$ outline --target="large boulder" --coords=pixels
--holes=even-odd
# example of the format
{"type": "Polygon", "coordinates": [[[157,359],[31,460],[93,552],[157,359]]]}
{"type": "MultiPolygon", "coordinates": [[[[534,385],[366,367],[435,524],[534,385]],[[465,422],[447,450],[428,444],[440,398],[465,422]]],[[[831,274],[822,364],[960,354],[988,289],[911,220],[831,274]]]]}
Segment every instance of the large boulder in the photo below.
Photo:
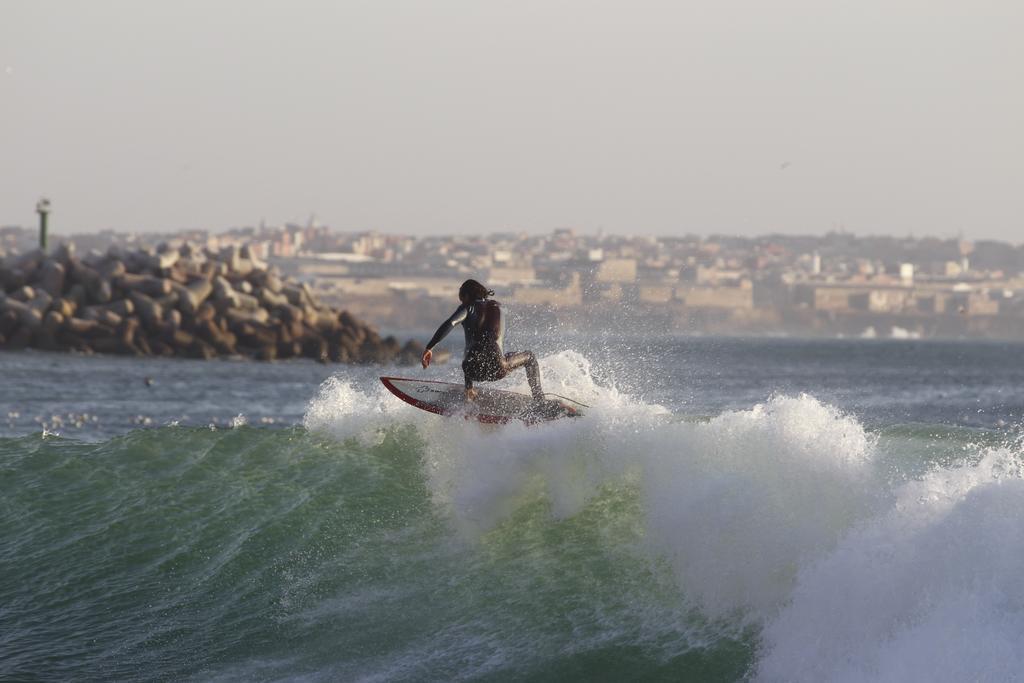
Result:
{"type": "Polygon", "coordinates": [[[57,297],[61,296],[64,290],[65,278],[65,267],[57,260],[53,258],[47,258],[40,267],[37,276],[37,280],[39,287],[45,291],[52,297],[57,297]]]}
{"type": "Polygon", "coordinates": [[[42,312],[24,302],[12,297],[7,297],[2,301],[0,301],[0,313],[10,311],[16,316],[20,327],[28,328],[30,337],[32,332],[40,326],[42,321],[42,312]]]}
{"type": "Polygon", "coordinates": [[[204,278],[195,281],[188,285],[177,285],[174,289],[178,295],[179,306],[183,313],[194,316],[198,309],[209,297],[213,291],[213,284],[208,280],[204,278]]]}
{"type": "Polygon", "coordinates": [[[142,293],[133,291],[129,294],[134,308],[137,312],[138,316],[149,332],[154,333],[158,332],[163,318],[163,310],[162,306],[150,297],[142,293]]]}
{"type": "Polygon", "coordinates": [[[145,275],[141,275],[130,273],[125,273],[117,278],[116,281],[119,287],[126,292],[137,292],[153,298],[159,298],[171,294],[173,290],[173,283],[170,279],[145,275]]]}

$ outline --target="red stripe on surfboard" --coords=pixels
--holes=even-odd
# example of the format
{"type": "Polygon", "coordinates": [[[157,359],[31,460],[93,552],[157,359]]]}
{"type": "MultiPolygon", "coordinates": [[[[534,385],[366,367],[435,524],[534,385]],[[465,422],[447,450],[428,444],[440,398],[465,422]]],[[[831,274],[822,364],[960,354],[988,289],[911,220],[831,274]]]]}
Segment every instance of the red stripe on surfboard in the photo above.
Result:
{"type": "MultiPolygon", "coordinates": [[[[422,401],[407,394],[393,384],[391,380],[406,381],[411,382],[440,384],[450,386],[459,386],[448,382],[429,380],[419,380],[410,378],[392,377],[380,377],[383,384],[394,395],[410,405],[435,414],[445,416],[450,414],[444,412],[439,406],[422,401]]],[[[475,419],[481,423],[504,424],[514,418],[507,416],[500,416],[481,414],[465,414],[464,419],[475,419]]],[[[502,390],[490,390],[512,394],[515,392],[506,392],[502,390]]]]}

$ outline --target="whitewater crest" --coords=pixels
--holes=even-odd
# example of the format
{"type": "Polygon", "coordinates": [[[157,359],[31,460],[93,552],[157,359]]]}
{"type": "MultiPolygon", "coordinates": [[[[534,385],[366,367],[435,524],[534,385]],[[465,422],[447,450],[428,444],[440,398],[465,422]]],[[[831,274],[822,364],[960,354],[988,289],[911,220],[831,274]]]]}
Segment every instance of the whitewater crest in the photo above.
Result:
{"type": "MultiPolygon", "coordinates": [[[[1006,680],[1024,665],[1018,645],[1024,628],[1024,490],[1020,446],[984,450],[967,446],[961,466],[900,471],[898,463],[911,446],[897,438],[880,442],[854,418],[808,395],[770,397],[764,403],[704,420],[683,417],[596,383],[588,360],[579,353],[565,352],[541,359],[546,389],[588,403],[587,417],[531,427],[513,423],[497,429],[462,420],[443,420],[401,404],[379,388],[361,392],[342,380],[327,381],[307,412],[305,426],[341,437],[372,441],[396,426],[414,425],[423,442],[422,469],[432,499],[447,512],[456,532],[473,540],[507,522],[524,503],[543,497],[555,521],[574,516],[610,486],[634,489],[642,510],[640,552],[667,563],[686,602],[712,620],[756,629],[759,647],[751,675],[765,681],[952,680],[1006,680]]],[[[508,388],[526,390],[525,378],[508,388]]]]}
{"type": "Polygon", "coordinates": [[[776,397],[749,410],[725,413],[705,423],[675,423],[648,435],[638,457],[645,461],[645,492],[652,549],[670,556],[684,590],[709,616],[762,620],[772,615],[788,598],[799,566],[830,549],[844,530],[868,512],[873,480],[874,443],[857,422],[807,395],[796,397],[776,397]]]}
{"type": "Polygon", "coordinates": [[[427,422],[417,414],[422,412],[394,399],[379,382],[368,388],[361,389],[354,387],[352,381],[336,375],[329,378],[322,383],[317,394],[307,407],[302,424],[308,431],[327,433],[339,440],[355,439],[364,444],[380,443],[386,428],[409,421],[420,423],[427,422]]]}
{"type": "Polygon", "coordinates": [[[1004,448],[986,450],[978,462],[951,469],[940,469],[896,487],[891,503],[870,520],[850,531],[830,554],[803,568],[788,605],[762,630],[763,654],[756,669],[759,679],[796,681],[1015,680],[1024,665],[1024,655],[1019,646],[1024,630],[1024,488],[1021,453],[1004,448]]]}
{"type": "MultiPolygon", "coordinates": [[[[530,427],[515,423],[496,429],[461,420],[442,420],[396,401],[380,386],[363,393],[339,378],[327,381],[306,412],[306,428],[375,443],[390,426],[413,423],[424,440],[423,467],[434,500],[448,509],[459,532],[473,536],[495,528],[525,500],[544,494],[556,519],[574,515],[606,485],[638,486],[645,509],[646,547],[653,556],[669,558],[685,593],[702,611],[714,618],[764,619],[775,613],[788,597],[800,566],[833,546],[842,532],[870,509],[874,444],[857,421],[809,396],[775,397],[748,410],[725,413],[708,421],[687,420],[596,382],[588,359],[569,350],[541,359],[546,390],[572,397],[588,405],[586,418],[530,427]]],[[[526,391],[525,377],[509,388],[526,391]]]]}

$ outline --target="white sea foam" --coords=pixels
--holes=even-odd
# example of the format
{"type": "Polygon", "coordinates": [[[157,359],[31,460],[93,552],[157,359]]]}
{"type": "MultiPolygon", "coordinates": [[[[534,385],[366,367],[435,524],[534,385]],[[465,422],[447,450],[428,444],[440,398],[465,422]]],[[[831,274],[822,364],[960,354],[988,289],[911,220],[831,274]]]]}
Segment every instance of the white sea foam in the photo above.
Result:
{"type": "MultiPolygon", "coordinates": [[[[585,418],[532,426],[514,423],[496,429],[462,421],[445,421],[442,428],[436,420],[428,425],[428,478],[436,499],[450,506],[459,529],[472,533],[487,530],[505,518],[523,497],[536,492],[538,486],[545,489],[557,518],[574,515],[603,483],[637,469],[629,444],[639,425],[662,423],[670,416],[664,408],[644,405],[614,390],[601,388],[591,379],[589,362],[577,352],[563,352],[540,360],[545,390],[566,395],[588,405],[585,418]]],[[[508,388],[527,392],[525,377],[508,388]]]]}
{"type": "Polygon", "coordinates": [[[379,383],[360,389],[355,388],[350,380],[339,376],[332,376],[322,383],[317,394],[306,409],[303,424],[307,430],[328,433],[340,440],[352,438],[364,443],[376,443],[381,439],[383,429],[400,421],[417,420],[419,411],[396,399],[379,383]]]}
{"type": "MultiPolygon", "coordinates": [[[[790,592],[798,567],[832,547],[840,534],[869,509],[873,445],[858,423],[809,396],[775,398],[749,410],[723,414],[707,422],[682,421],[660,406],[648,405],[593,380],[588,360],[576,352],[564,352],[540,359],[546,390],[572,397],[588,405],[586,418],[533,426],[514,423],[496,429],[470,421],[438,419],[395,400],[381,388],[365,394],[339,378],[326,382],[306,413],[306,428],[328,431],[336,437],[369,439],[387,425],[414,421],[425,442],[424,469],[435,501],[448,507],[455,525],[463,532],[475,534],[499,525],[522,501],[540,493],[546,495],[556,518],[574,515],[604,484],[621,482],[641,487],[647,514],[648,548],[653,555],[671,559],[685,593],[710,616],[764,619],[778,611],[790,592]]],[[[509,388],[526,390],[525,376],[509,388]]]]}
{"type": "Polygon", "coordinates": [[[706,423],[677,423],[645,436],[645,488],[652,548],[671,557],[683,589],[710,616],[761,620],[773,614],[789,596],[799,566],[829,550],[849,524],[868,512],[873,479],[873,444],[857,422],[808,396],[775,398],[748,411],[726,413],[706,423]]]}
{"type": "MultiPolygon", "coordinates": [[[[767,681],[1011,680],[1024,666],[1019,644],[1024,632],[1024,493],[1019,453],[1006,449],[974,454],[974,464],[909,477],[892,471],[893,461],[857,421],[810,396],[778,396],[745,410],[724,413],[707,421],[686,420],[594,382],[586,358],[570,352],[541,359],[546,389],[588,403],[587,417],[530,427],[514,423],[495,430],[462,420],[442,420],[403,405],[380,389],[366,394],[339,380],[326,383],[306,414],[306,427],[326,430],[341,438],[359,437],[396,423],[414,423],[426,444],[423,467],[434,499],[449,510],[456,528],[471,535],[499,526],[524,501],[544,494],[556,518],[574,515],[605,485],[637,486],[644,506],[645,548],[653,557],[668,558],[685,597],[710,618],[759,628],[761,647],[753,675],[767,681]]],[[[525,390],[525,377],[511,387],[525,390]]]]}
{"type": "Polygon", "coordinates": [[[760,679],[793,681],[1016,680],[1024,668],[1024,652],[1019,648],[1024,628],[1024,492],[1019,454],[1002,449],[989,451],[977,464],[937,471],[901,486],[892,505],[847,535],[830,555],[804,568],[787,607],[763,629],[764,652],[756,671],[760,679]]]}
{"type": "Polygon", "coordinates": [[[485,530],[503,520],[521,499],[543,489],[557,517],[575,514],[604,483],[622,481],[641,486],[647,513],[648,547],[653,555],[671,559],[685,593],[709,616],[763,620],[774,614],[786,601],[800,566],[833,547],[844,530],[871,510],[874,445],[858,423],[809,396],[777,397],[750,410],[723,414],[707,422],[681,421],[659,406],[650,406],[593,382],[587,360],[570,351],[541,360],[547,389],[579,398],[590,405],[585,419],[561,421],[537,427],[510,425],[487,435],[474,425],[456,423],[445,429],[439,442],[428,437],[431,487],[437,499],[448,504],[462,529],[485,530]]]}

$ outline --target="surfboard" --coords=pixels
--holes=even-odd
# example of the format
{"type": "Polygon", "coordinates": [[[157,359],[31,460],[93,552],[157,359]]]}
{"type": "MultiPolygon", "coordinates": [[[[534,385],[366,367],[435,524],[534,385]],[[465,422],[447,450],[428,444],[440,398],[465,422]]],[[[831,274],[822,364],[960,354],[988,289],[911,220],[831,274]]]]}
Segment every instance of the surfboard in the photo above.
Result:
{"type": "Polygon", "coordinates": [[[529,395],[503,390],[477,387],[477,397],[472,401],[466,401],[464,385],[446,382],[396,377],[379,377],[385,387],[400,399],[420,409],[444,416],[459,416],[481,422],[502,424],[517,420],[529,423],[543,422],[568,417],[578,417],[582,415],[579,409],[560,399],[546,399],[539,404],[529,395]]]}

